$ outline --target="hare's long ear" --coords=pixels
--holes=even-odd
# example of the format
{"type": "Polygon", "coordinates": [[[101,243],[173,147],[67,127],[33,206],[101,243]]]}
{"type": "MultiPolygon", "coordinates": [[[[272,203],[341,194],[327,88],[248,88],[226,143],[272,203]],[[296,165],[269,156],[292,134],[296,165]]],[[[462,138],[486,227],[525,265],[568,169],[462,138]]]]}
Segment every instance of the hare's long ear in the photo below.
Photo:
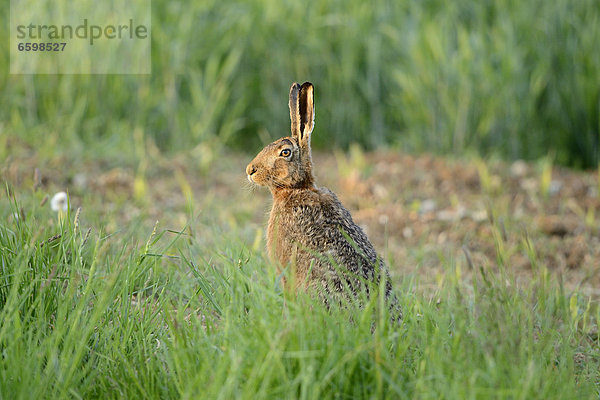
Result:
{"type": "Polygon", "coordinates": [[[310,145],[310,136],[314,128],[314,119],[315,115],[313,91],[314,91],[313,86],[310,82],[304,82],[300,88],[299,101],[300,131],[299,142],[304,145],[310,145]]]}
{"type": "Polygon", "coordinates": [[[291,125],[291,131],[292,137],[294,137],[300,141],[301,135],[301,125],[299,103],[299,98],[301,86],[298,83],[294,82],[290,88],[289,99],[289,105],[291,125]]]}

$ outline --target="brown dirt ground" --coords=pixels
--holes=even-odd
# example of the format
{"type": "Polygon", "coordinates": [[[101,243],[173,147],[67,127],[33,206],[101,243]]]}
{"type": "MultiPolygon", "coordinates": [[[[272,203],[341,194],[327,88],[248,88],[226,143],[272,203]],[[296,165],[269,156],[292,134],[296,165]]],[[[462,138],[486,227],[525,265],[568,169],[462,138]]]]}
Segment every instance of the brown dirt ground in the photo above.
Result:
{"type": "Polygon", "coordinates": [[[355,220],[365,228],[378,249],[386,247],[394,263],[394,274],[400,274],[404,271],[417,271],[426,283],[441,279],[443,260],[454,259],[468,275],[470,268],[498,268],[499,262],[522,278],[529,277],[536,266],[544,266],[570,289],[578,289],[595,297],[600,295],[600,243],[597,217],[600,205],[597,173],[579,172],[530,164],[519,161],[512,163],[501,162],[459,161],[427,155],[416,156],[387,152],[365,154],[363,161],[353,163],[367,165],[366,172],[347,166],[348,162],[325,158],[318,163],[317,171],[335,171],[335,165],[346,165],[345,171],[338,171],[337,181],[331,176],[324,177],[323,181],[335,186],[342,201],[353,213],[355,220]],[[498,245],[502,248],[503,260],[499,259],[498,245]],[[531,256],[530,248],[535,249],[535,256],[531,256]]]}
{"type": "MultiPolygon", "coordinates": [[[[391,151],[366,153],[353,149],[349,154],[315,154],[314,160],[317,183],[333,190],[390,264],[392,275],[397,279],[409,273],[416,272],[424,285],[434,285],[442,279],[448,259],[460,266],[463,276],[468,276],[472,268],[498,269],[499,262],[525,280],[537,266],[544,266],[570,289],[577,289],[594,297],[600,297],[600,233],[598,222],[600,215],[599,181],[597,172],[578,172],[537,163],[457,160],[426,155],[415,156],[391,151]],[[498,255],[497,248],[502,248],[503,260],[498,255]],[[536,251],[532,259],[529,243],[536,251]]],[[[184,224],[187,217],[185,187],[190,189],[200,210],[211,210],[213,217],[233,227],[259,232],[264,227],[271,197],[265,188],[249,188],[244,171],[252,156],[231,153],[203,166],[193,154],[166,159],[155,154],[146,169],[145,201],[135,200],[136,168],[109,165],[98,162],[91,165],[75,165],[62,158],[40,165],[40,186],[48,192],[69,189],[74,207],[85,206],[85,193],[99,196],[105,212],[119,214],[118,223],[123,224],[142,214],[153,226],[155,220],[167,221],[162,226],[184,224]]],[[[32,157],[8,160],[1,171],[4,178],[18,189],[34,184],[33,171],[39,163],[32,157]]]]}

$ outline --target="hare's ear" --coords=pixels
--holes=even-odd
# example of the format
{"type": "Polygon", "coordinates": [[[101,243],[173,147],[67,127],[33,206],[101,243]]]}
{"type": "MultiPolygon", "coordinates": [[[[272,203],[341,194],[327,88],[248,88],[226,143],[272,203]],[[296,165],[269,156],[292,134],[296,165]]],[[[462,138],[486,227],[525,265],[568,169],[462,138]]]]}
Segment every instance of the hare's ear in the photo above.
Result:
{"type": "Polygon", "coordinates": [[[314,121],[315,113],[313,91],[314,91],[313,86],[310,82],[304,82],[300,88],[299,101],[300,129],[300,143],[310,143],[310,136],[314,128],[314,121]]]}
{"type": "Polygon", "coordinates": [[[310,144],[310,136],[314,127],[314,109],[313,86],[310,82],[306,82],[300,86],[297,82],[291,85],[289,101],[292,137],[296,138],[301,146],[305,146],[310,144]]]}
{"type": "Polygon", "coordinates": [[[290,88],[289,99],[289,105],[291,125],[291,131],[292,137],[294,137],[300,141],[301,133],[301,125],[299,103],[299,98],[301,86],[298,83],[294,82],[290,88]]]}

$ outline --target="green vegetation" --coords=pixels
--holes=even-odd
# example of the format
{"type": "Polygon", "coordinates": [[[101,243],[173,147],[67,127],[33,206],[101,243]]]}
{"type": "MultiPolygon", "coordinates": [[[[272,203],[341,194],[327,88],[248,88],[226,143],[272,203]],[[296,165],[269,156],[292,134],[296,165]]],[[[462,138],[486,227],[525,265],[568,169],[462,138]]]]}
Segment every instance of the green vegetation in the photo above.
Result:
{"type": "Polygon", "coordinates": [[[202,216],[180,231],[161,228],[146,234],[134,223],[111,234],[87,223],[86,212],[57,214],[37,205],[44,195],[38,191],[19,202],[6,196],[0,201],[4,211],[0,224],[0,350],[0,393],[7,398],[326,398],[368,397],[389,398],[542,398],[547,399],[598,398],[600,355],[591,329],[600,316],[596,307],[578,293],[568,294],[551,280],[544,266],[537,263],[534,248],[529,253],[536,272],[530,283],[518,285],[510,272],[502,268],[497,272],[485,269],[466,281],[459,276],[468,265],[458,261],[446,261],[446,280],[433,291],[421,289],[417,276],[406,276],[396,285],[405,320],[393,326],[374,298],[363,310],[353,306],[329,311],[305,294],[292,295],[281,290],[273,267],[243,244],[252,242],[252,233],[241,229],[227,229],[202,216]]]}
{"type": "MultiPolygon", "coordinates": [[[[306,5],[291,1],[255,0],[243,2],[208,0],[200,2],[152,1],[152,76],[9,76],[0,82],[2,131],[22,137],[27,143],[46,146],[59,153],[75,146],[81,152],[90,145],[132,147],[132,132],[139,130],[163,149],[186,149],[197,145],[200,157],[228,145],[244,149],[287,133],[286,96],[291,80],[311,80],[316,86],[318,117],[315,146],[332,143],[344,147],[356,141],[367,147],[394,144],[404,149],[458,154],[470,149],[517,158],[536,159],[554,151],[557,163],[579,167],[597,167],[600,123],[600,54],[600,4],[595,0],[561,1],[437,1],[403,2],[319,1],[306,5]]],[[[0,69],[5,77],[8,66],[8,41],[0,42],[0,69]]],[[[0,8],[8,15],[9,2],[3,2],[0,8]]],[[[5,38],[9,36],[5,24],[0,30],[5,38]]]]}
{"type": "MultiPolygon", "coordinates": [[[[600,3],[594,0],[445,2],[315,1],[309,7],[298,2],[269,0],[180,2],[152,1],[152,76],[9,75],[9,41],[0,41],[0,224],[0,398],[402,398],[597,399],[600,393],[599,306],[577,286],[595,282],[594,270],[566,290],[546,256],[550,252],[568,260],[569,269],[591,264],[595,254],[584,246],[568,256],[562,248],[578,241],[597,247],[597,193],[568,175],[558,180],[552,164],[597,168],[600,121],[600,3]],[[244,157],[227,149],[253,149],[289,131],[287,93],[291,81],[311,80],[316,86],[317,127],[313,142],[316,148],[350,148],[350,157],[337,153],[338,169],[350,191],[365,201],[352,203],[384,226],[378,230],[416,244],[407,253],[414,272],[405,273],[401,252],[386,252],[405,319],[393,326],[375,297],[364,307],[327,308],[306,294],[283,291],[274,267],[264,257],[263,228],[265,197],[242,189],[244,157]],[[483,233],[475,250],[492,252],[493,264],[476,257],[459,257],[435,244],[433,237],[456,250],[455,237],[442,236],[463,222],[442,221],[430,232],[404,222],[435,223],[420,217],[420,204],[432,201],[430,192],[388,186],[387,157],[374,162],[361,149],[379,147],[460,155],[466,152],[539,160],[539,173],[506,178],[479,157],[470,178],[449,176],[446,165],[430,160],[408,164],[415,173],[401,182],[435,191],[441,212],[460,208],[465,185],[475,187],[479,201],[471,201],[467,240],[483,233]],[[584,219],[586,229],[547,223],[544,246],[538,259],[528,232],[536,215],[550,213],[549,223],[584,219]],[[69,211],[58,215],[48,207],[47,195],[67,189],[73,202],[69,211]],[[417,270],[435,250],[442,266],[434,272],[417,270]],[[514,237],[519,220],[507,211],[515,206],[526,216],[523,236],[514,237]],[[364,188],[359,170],[380,176],[364,188]],[[511,196],[507,181],[524,197],[511,196]],[[427,169],[438,168],[437,175],[423,176],[427,169]],[[573,237],[561,243],[555,232],[573,237]],[[437,189],[453,179],[443,193],[437,189]]],[[[317,166],[320,178],[332,179],[333,164],[317,166]]],[[[7,16],[10,2],[1,2],[0,9],[7,16]]],[[[395,176],[406,167],[395,160],[395,176]]]]}

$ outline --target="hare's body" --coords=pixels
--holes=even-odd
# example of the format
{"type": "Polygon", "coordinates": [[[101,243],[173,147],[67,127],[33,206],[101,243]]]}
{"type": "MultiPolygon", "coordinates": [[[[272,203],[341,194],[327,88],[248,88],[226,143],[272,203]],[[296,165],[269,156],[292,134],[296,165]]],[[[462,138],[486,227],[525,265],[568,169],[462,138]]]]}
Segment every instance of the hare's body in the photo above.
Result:
{"type": "MultiPolygon", "coordinates": [[[[369,289],[363,282],[377,282],[380,272],[386,270],[383,261],[379,258],[364,232],[354,222],[349,212],[342,205],[333,192],[326,188],[280,190],[275,197],[269,220],[267,235],[267,245],[270,258],[280,265],[291,265],[294,275],[295,285],[300,286],[314,286],[323,287],[328,294],[343,292],[347,286],[351,291],[358,291],[362,288],[369,289]]],[[[389,279],[386,283],[386,295],[390,289],[389,279]]],[[[386,279],[387,273],[383,272],[386,279]]]]}
{"type": "Polygon", "coordinates": [[[291,87],[289,101],[292,135],[278,140],[265,147],[247,167],[247,174],[250,181],[269,188],[274,198],[267,231],[267,248],[271,260],[283,267],[289,266],[293,275],[291,279],[297,287],[323,288],[327,295],[338,295],[348,289],[355,293],[361,290],[369,291],[369,286],[378,286],[381,279],[385,279],[386,296],[390,294],[391,287],[387,270],[363,231],[354,222],[349,212],[342,205],[334,193],[326,188],[316,188],[313,178],[310,139],[314,124],[313,85],[307,82],[301,86],[295,83],[291,87]]]}

